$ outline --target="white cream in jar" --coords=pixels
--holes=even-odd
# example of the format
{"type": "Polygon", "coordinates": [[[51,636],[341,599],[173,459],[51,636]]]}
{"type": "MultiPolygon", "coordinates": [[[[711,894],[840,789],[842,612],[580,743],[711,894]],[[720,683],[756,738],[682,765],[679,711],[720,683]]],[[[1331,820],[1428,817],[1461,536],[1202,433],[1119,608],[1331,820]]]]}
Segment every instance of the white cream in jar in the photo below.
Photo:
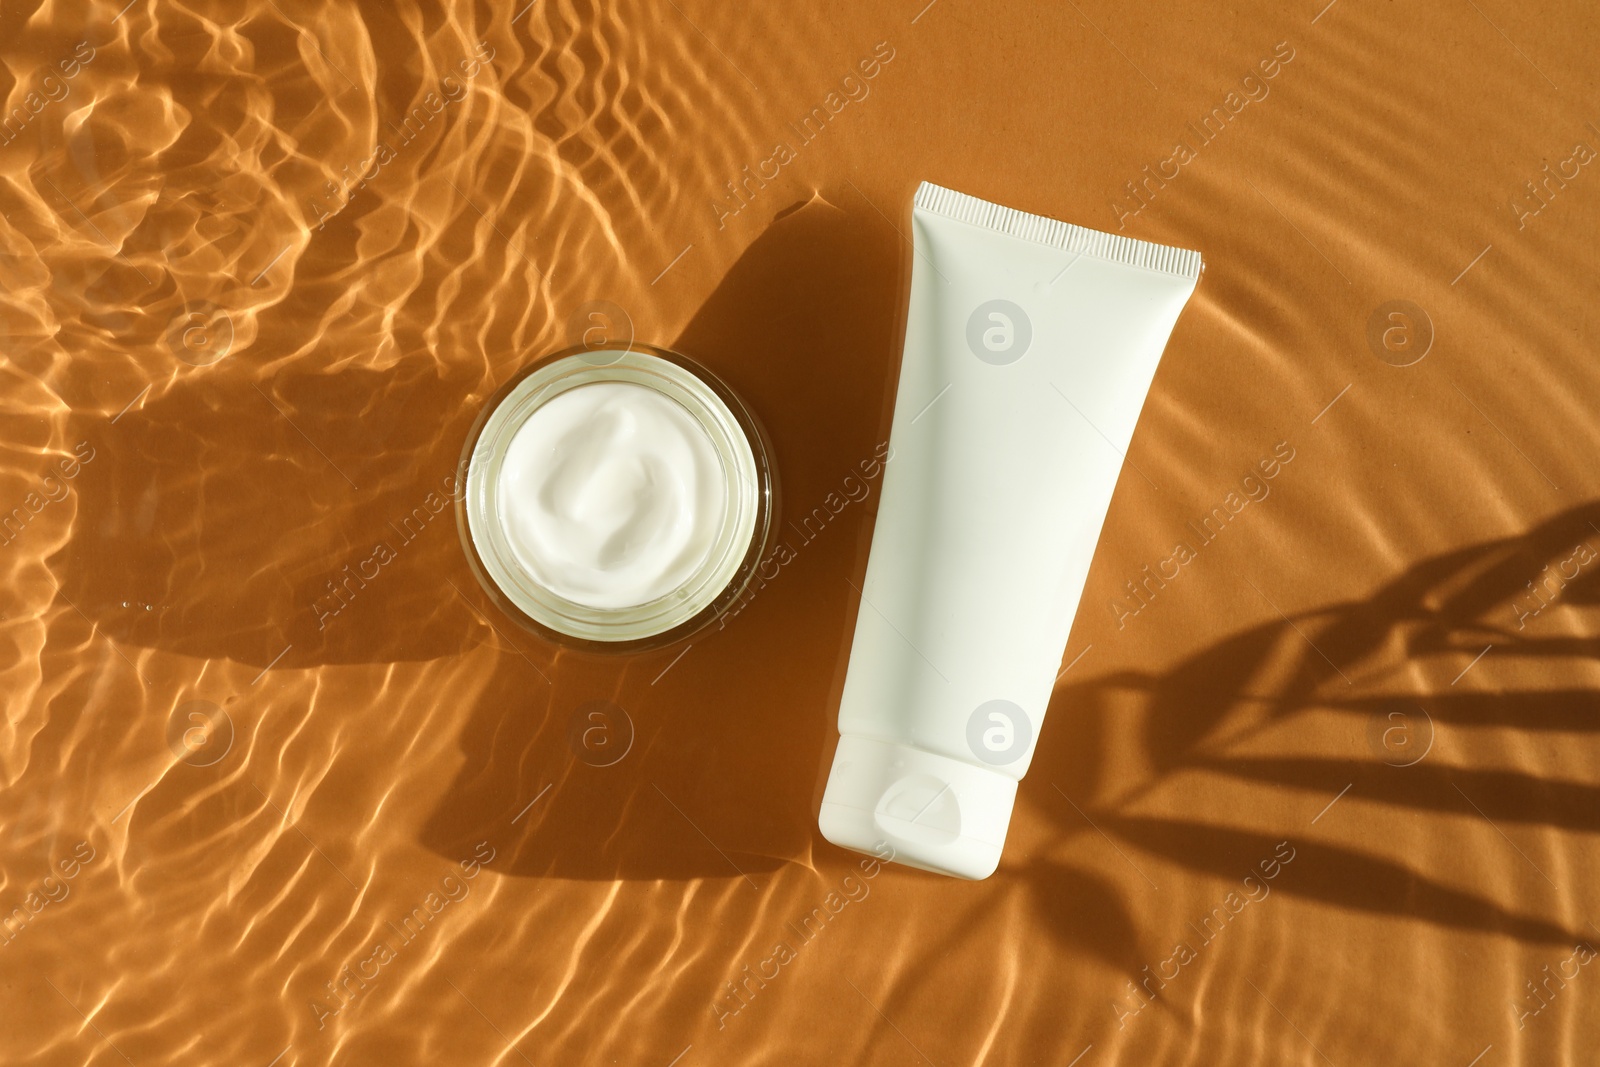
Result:
{"type": "Polygon", "coordinates": [[[723,470],[711,437],[683,405],[646,386],[626,381],[601,381],[568,390],[533,411],[511,439],[499,480],[498,507],[514,555],[533,577],[550,590],[578,604],[601,609],[631,607],[677,590],[702,564],[714,546],[727,494],[723,470]]]}
{"type": "Polygon", "coordinates": [[[771,478],[752,418],[726,387],[712,387],[709,373],[670,352],[630,350],[553,356],[515,382],[488,413],[468,451],[463,533],[480,581],[537,624],[563,635],[603,642],[630,642],[666,634],[705,617],[756,561],[771,513],[771,478]]]}

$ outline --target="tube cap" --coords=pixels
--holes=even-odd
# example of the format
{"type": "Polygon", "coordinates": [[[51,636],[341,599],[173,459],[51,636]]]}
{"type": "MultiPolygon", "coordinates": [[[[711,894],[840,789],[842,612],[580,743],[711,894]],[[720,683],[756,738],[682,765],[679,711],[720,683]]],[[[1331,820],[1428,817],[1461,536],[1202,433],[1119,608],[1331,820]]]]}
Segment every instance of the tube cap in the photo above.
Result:
{"type": "Polygon", "coordinates": [[[1003,773],[903,744],[848,734],[841,736],[819,811],[819,828],[826,839],[835,844],[922,869],[974,880],[987,878],[997,868],[1014,802],[1018,782],[1003,773]]]}

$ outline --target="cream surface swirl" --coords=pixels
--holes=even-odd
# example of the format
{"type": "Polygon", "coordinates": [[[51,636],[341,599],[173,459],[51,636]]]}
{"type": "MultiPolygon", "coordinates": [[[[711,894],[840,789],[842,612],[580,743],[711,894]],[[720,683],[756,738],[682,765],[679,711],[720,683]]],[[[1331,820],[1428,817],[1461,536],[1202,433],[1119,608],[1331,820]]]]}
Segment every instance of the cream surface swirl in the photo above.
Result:
{"type": "Polygon", "coordinates": [[[535,580],[559,596],[590,608],[607,609],[641,605],[672,593],[693,576],[715,546],[725,512],[726,479],[715,446],[704,428],[685,407],[655,390],[625,381],[606,381],[571,388],[535,409],[509,442],[498,490],[498,511],[514,556],[535,580]]]}

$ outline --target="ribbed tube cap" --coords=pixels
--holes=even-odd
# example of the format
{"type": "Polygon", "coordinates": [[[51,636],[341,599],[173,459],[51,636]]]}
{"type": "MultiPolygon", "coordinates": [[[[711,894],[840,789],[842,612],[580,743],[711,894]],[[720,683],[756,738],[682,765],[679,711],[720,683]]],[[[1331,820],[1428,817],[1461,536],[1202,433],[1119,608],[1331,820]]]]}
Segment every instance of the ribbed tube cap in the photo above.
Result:
{"type": "Polygon", "coordinates": [[[974,880],[988,877],[997,868],[1014,803],[1017,782],[1009,776],[984,767],[905,745],[846,734],[840,740],[820,808],[819,827],[824,837],[832,843],[922,869],[974,880]]]}

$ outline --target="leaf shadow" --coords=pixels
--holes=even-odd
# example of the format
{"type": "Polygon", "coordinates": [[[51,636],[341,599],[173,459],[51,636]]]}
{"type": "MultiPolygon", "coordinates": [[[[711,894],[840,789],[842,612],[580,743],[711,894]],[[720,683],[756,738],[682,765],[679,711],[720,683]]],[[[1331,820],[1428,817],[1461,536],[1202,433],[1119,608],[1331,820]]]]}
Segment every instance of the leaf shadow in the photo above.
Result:
{"type": "MultiPolygon", "coordinates": [[[[1277,844],[1277,838],[1221,819],[1151,816],[1134,805],[1182,773],[1211,775],[1210,783],[1337,795],[1348,783],[1366,803],[1385,805],[1402,814],[1455,816],[1581,833],[1600,831],[1600,784],[1509,769],[1456,766],[1433,762],[1387,760],[1379,747],[1371,760],[1240,751],[1236,747],[1295,715],[1316,711],[1370,723],[1399,709],[1432,731],[1440,724],[1542,732],[1593,732],[1600,723],[1600,693],[1571,686],[1572,670],[1562,660],[1593,660],[1600,651],[1596,625],[1582,611],[1600,600],[1600,567],[1592,543],[1600,543],[1600,500],[1567,509],[1517,535],[1489,540],[1420,560],[1384,583],[1370,597],[1325,605],[1226,635],[1162,672],[1122,670],[1058,686],[1053,703],[1071,707],[1088,749],[1069,738],[1041,750],[1032,775],[1066,783],[1077,796],[1101,798],[1085,805],[1097,827],[1129,846],[1195,873],[1236,881],[1277,844]],[[1487,645],[1510,670],[1525,660],[1565,688],[1501,691],[1455,685],[1487,645]],[[1095,764],[1131,729],[1153,773],[1134,789],[1115,790],[1095,764]],[[1131,695],[1143,705],[1143,722],[1134,727],[1111,716],[1131,695]]],[[[1511,903],[1429,876],[1415,862],[1296,836],[1301,859],[1273,889],[1353,912],[1408,918],[1441,928],[1499,934],[1526,943],[1570,944],[1579,934],[1548,908],[1542,914],[1523,897],[1511,903]]],[[[1070,833],[1079,829],[1058,805],[1040,805],[1070,833]]],[[[1060,889],[1093,899],[1094,892],[1053,879],[1060,889]]],[[[1075,933],[1053,928],[1069,944],[1075,933]]],[[[1538,877],[1549,877],[1524,855],[1538,877]]]]}

